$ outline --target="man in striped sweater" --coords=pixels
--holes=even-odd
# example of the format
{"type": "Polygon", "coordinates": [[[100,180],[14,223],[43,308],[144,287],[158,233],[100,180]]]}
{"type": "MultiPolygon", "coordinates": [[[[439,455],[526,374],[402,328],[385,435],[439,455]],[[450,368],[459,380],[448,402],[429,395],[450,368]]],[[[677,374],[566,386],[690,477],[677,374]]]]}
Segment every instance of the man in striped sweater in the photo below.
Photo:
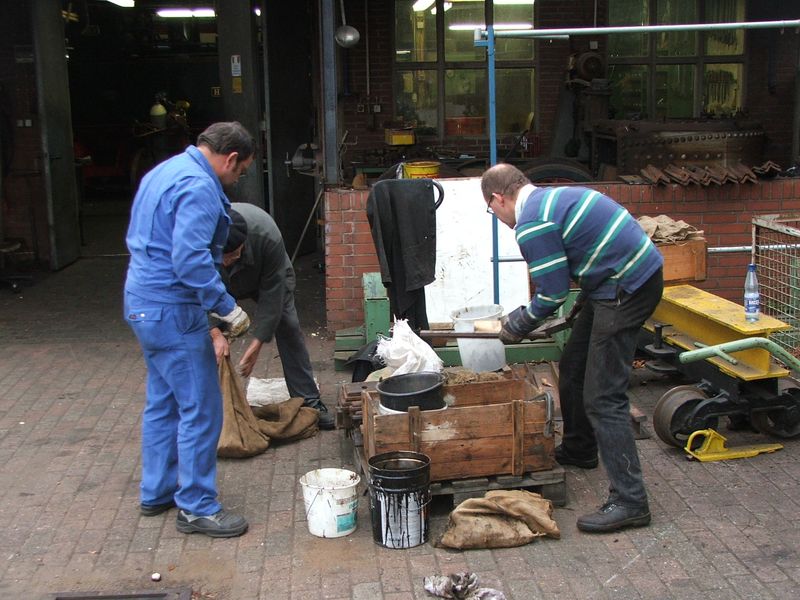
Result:
{"type": "Polygon", "coordinates": [[[504,343],[517,343],[565,302],[572,282],[580,288],[578,302],[583,304],[559,362],[559,390],[564,429],[562,444],[555,449],[557,462],[590,470],[598,466],[598,452],[611,482],[607,502],[595,512],[578,517],[577,528],[589,532],[604,532],[650,524],[648,501],[630,422],[627,389],[639,331],[660,300],[663,287],[662,256],[626,209],[602,193],[583,187],[534,187],[514,165],[499,164],[486,171],[480,183],[488,211],[513,230],[536,289],[530,304],[518,308],[505,317],[500,337],[504,343]]]}

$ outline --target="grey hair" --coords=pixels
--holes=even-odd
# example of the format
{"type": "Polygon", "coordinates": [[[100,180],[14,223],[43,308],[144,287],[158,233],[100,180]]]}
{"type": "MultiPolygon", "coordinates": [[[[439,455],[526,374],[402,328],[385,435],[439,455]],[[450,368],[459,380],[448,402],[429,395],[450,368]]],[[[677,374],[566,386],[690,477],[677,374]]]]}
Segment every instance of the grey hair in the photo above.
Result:
{"type": "Polygon", "coordinates": [[[485,200],[488,202],[493,193],[515,195],[522,187],[530,182],[523,172],[513,165],[506,163],[501,163],[492,167],[485,172],[481,179],[481,189],[485,200]]]}
{"type": "Polygon", "coordinates": [[[251,134],[238,122],[218,122],[211,125],[198,136],[197,145],[205,145],[215,154],[227,155],[234,152],[238,153],[238,163],[254,155],[255,147],[255,142],[251,134]]]}

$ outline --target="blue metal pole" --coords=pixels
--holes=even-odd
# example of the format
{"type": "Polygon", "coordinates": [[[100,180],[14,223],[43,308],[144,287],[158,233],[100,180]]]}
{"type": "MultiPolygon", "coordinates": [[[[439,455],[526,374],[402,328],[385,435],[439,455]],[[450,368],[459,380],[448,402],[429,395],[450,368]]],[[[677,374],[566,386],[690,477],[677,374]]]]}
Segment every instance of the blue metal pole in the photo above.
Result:
{"type": "MultiPolygon", "coordinates": [[[[486,47],[487,51],[488,86],[488,106],[490,149],[490,166],[497,165],[496,122],[496,95],[495,72],[495,37],[493,25],[489,25],[486,31],[487,39],[483,40],[481,35],[476,31],[474,42],[475,46],[486,47]]],[[[492,223],[493,298],[494,304],[499,304],[499,244],[498,221],[497,217],[493,215],[492,223]]]]}

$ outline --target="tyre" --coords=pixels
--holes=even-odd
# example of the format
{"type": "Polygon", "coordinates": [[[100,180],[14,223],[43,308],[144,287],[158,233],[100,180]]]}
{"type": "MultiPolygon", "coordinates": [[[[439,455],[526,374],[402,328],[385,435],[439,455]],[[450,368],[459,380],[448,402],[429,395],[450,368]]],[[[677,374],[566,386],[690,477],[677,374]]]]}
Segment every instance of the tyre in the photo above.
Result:
{"type": "Polygon", "coordinates": [[[579,162],[564,158],[554,158],[545,157],[520,165],[520,168],[532,183],[586,183],[594,180],[589,170],[579,162]]]}

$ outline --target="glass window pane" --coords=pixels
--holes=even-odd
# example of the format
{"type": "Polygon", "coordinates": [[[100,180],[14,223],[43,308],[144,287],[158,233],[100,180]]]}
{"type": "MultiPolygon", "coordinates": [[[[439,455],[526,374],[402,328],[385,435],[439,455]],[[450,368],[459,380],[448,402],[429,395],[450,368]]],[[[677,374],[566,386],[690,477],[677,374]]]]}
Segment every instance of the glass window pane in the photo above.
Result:
{"type": "MultiPolygon", "coordinates": [[[[744,55],[744,30],[738,30],[728,30],[708,31],[705,35],[705,48],[706,54],[714,56],[727,55],[744,55]]],[[[706,0],[705,17],[705,22],[712,23],[720,23],[741,22],[745,21],[745,5],[744,0],[706,0]]]]}
{"type": "MultiPolygon", "coordinates": [[[[670,33],[656,33],[656,55],[661,57],[684,56],[693,56],[697,54],[697,32],[670,32],[670,33]]],[[[660,0],[657,4],[657,24],[671,25],[678,24],[697,23],[698,19],[695,0],[660,0]]]]}
{"type": "Polygon", "coordinates": [[[710,115],[726,117],[732,116],[741,109],[742,103],[741,93],[743,64],[716,64],[706,65],[704,76],[704,111],[710,115]]]}
{"type": "MultiPolygon", "coordinates": [[[[517,0],[512,4],[499,3],[495,0],[493,12],[496,30],[507,29],[534,29],[534,0],[517,0]]],[[[496,51],[495,56],[497,60],[532,60],[534,56],[534,39],[527,39],[496,38],[495,47],[496,51]]]]}
{"type": "Polygon", "coordinates": [[[485,48],[474,46],[474,29],[479,28],[485,28],[484,7],[484,1],[462,0],[444,3],[445,11],[444,20],[445,60],[450,62],[457,61],[484,61],[486,52],[485,48]]]}
{"type": "Polygon", "coordinates": [[[497,69],[496,74],[496,113],[498,134],[505,134],[509,133],[520,134],[526,129],[528,122],[534,111],[534,93],[535,71],[531,69],[497,69]]]}
{"type": "MultiPolygon", "coordinates": [[[[614,0],[609,3],[609,26],[616,26],[649,25],[648,8],[648,0],[614,0]]],[[[608,51],[610,57],[639,57],[648,55],[648,39],[647,34],[613,34],[608,36],[608,51]]]]}
{"type": "Polygon", "coordinates": [[[649,118],[647,111],[648,101],[648,82],[649,68],[644,65],[612,65],[609,70],[609,77],[612,93],[610,103],[613,118],[622,119],[649,118]]]}
{"type": "Polygon", "coordinates": [[[655,104],[655,118],[692,118],[694,114],[694,91],[695,65],[662,65],[656,67],[655,75],[656,79],[654,94],[655,104]]]}
{"type": "Polygon", "coordinates": [[[435,0],[397,0],[395,8],[395,61],[400,62],[423,62],[436,60],[436,31],[435,12],[431,12],[435,0]]]}
{"type": "Polygon", "coordinates": [[[445,136],[480,136],[485,135],[487,127],[487,94],[486,71],[482,69],[445,70],[445,136]]]}
{"type": "Polygon", "coordinates": [[[438,116],[437,112],[438,92],[436,70],[410,70],[408,71],[396,71],[395,76],[395,87],[396,91],[395,104],[395,118],[405,125],[415,127],[420,133],[429,134],[436,134],[438,126],[438,116]]]}

